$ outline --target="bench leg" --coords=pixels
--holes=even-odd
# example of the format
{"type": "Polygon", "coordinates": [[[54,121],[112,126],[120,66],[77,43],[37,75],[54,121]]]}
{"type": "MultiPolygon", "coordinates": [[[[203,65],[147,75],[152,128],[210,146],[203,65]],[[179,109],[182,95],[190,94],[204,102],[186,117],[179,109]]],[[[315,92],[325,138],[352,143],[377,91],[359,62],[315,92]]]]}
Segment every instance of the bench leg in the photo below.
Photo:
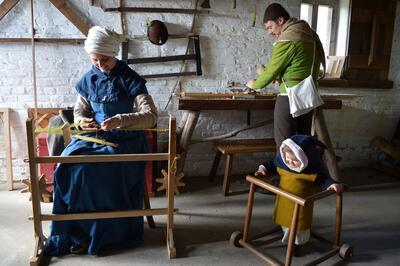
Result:
{"type": "Polygon", "coordinates": [[[233,154],[227,154],[225,169],[224,175],[223,188],[223,192],[224,196],[228,196],[229,192],[230,181],[232,168],[233,158],[233,154]]]}
{"type": "Polygon", "coordinates": [[[209,176],[209,182],[214,181],[218,168],[222,154],[219,150],[217,150],[213,163],[209,176]]]}

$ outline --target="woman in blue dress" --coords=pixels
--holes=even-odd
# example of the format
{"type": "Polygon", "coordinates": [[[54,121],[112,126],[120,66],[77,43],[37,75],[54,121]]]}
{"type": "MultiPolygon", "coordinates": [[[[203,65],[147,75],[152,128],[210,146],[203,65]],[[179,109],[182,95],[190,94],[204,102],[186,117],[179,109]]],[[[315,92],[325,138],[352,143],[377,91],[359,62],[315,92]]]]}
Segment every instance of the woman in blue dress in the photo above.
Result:
{"type": "MultiPolygon", "coordinates": [[[[147,142],[141,129],[152,128],[157,123],[157,113],[154,103],[145,86],[146,81],[123,62],[115,58],[118,53],[122,37],[115,32],[96,26],[89,30],[88,36],[85,42],[85,48],[92,62],[93,66],[81,79],[76,85],[76,89],[79,95],[74,108],[74,122],[80,125],[82,129],[94,131],[87,136],[100,138],[118,145],[114,147],[78,139],[73,139],[63,152],[61,156],[76,155],[91,155],[141,153],[147,152],[147,142]],[[128,127],[139,129],[139,131],[126,131],[120,130],[128,127]]],[[[86,212],[141,209],[143,203],[145,162],[114,162],[112,163],[91,163],[59,164],[54,174],[54,199],[53,212],[58,214],[86,212]]],[[[59,256],[72,253],[96,255],[107,252],[137,246],[143,242],[143,217],[126,218],[100,219],[72,221],[54,221],[51,226],[50,236],[45,246],[45,254],[52,256],[59,256]]]]}

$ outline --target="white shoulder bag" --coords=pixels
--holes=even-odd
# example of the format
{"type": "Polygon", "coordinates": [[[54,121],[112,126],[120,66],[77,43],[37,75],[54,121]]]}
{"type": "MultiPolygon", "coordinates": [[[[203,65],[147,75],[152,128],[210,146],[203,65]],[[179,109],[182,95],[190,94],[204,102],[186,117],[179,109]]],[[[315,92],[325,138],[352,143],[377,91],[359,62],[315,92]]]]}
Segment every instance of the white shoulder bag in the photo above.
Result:
{"type": "Polygon", "coordinates": [[[288,96],[290,111],[292,117],[297,117],[307,113],[313,109],[324,104],[324,103],[316,88],[312,75],[314,70],[315,54],[315,41],[314,44],[314,50],[313,61],[311,69],[311,74],[306,78],[296,85],[290,88],[288,88],[282,77],[282,79],[286,89],[288,96]]]}

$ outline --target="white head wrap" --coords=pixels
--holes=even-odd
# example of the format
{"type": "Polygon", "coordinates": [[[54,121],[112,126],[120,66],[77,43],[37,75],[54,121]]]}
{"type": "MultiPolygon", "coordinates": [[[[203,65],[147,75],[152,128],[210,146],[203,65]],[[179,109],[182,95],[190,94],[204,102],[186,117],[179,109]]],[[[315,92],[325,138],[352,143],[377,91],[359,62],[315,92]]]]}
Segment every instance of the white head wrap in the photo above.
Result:
{"type": "Polygon", "coordinates": [[[301,147],[295,142],[292,139],[288,138],[282,142],[282,144],[280,148],[280,153],[282,160],[288,168],[298,173],[299,173],[303,170],[308,166],[308,159],[305,153],[301,147]],[[286,163],[285,156],[283,150],[285,146],[289,147],[292,151],[301,164],[298,168],[294,168],[290,166],[286,163]]]}
{"type": "Polygon", "coordinates": [[[120,43],[125,40],[124,36],[113,31],[97,26],[95,26],[89,29],[88,35],[84,43],[85,43],[84,49],[88,54],[95,53],[112,57],[114,57],[118,55],[120,43]]]}

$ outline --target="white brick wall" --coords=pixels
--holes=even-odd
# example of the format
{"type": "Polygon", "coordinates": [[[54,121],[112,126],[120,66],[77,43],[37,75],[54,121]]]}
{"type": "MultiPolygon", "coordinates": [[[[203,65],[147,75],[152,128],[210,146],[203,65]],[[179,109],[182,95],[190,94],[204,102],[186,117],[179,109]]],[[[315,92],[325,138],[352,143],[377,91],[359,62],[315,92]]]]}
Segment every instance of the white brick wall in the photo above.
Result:
{"type": "MultiPolygon", "coordinates": [[[[201,37],[203,76],[182,79],[183,88],[187,91],[224,91],[228,80],[244,82],[253,77],[257,65],[268,61],[273,41],[267,34],[261,24],[264,9],[271,1],[238,1],[237,9],[231,10],[231,0],[211,1],[213,14],[201,14],[196,19],[195,30],[201,37]],[[251,28],[253,5],[257,5],[257,26],[251,28]]],[[[369,144],[372,137],[378,135],[390,138],[398,122],[400,111],[399,83],[400,79],[400,64],[398,60],[400,53],[400,16],[397,16],[393,43],[390,79],[394,81],[394,88],[390,90],[378,89],[328,89],[329,92],[355,93],[363,96],[357,99],[345,102],[342,110],[324,112],[336,151],[343,159],[342,166],[350,166],[366,164],[370,159],[379,155],[369,144]]],[[[26,139],[24,127],[26,116],[26,108],[34,106],[32,92],[32,69],[31,48],[30,44],[0,43],[0,106],[13,108],[11,116],[12,122],[14,177],[18,179],[26,177],[27,173],[23,160],[26,156],[26,139]]],[[[38,102],[38,107],[56,107],[73,105],[76,95],[73,88],[75,83],[91,65],[82,45],[56,44],[36,44],[36,63],[38,102]]],[[[39,37],[82,38],[82,34],[73,26],[47,1],[37,0],[35,4],[35,10],[41,10],[40,14],[35,12],[35,27],[39,37]]],[[[246,122],[246,111],[231,112],[228,120],[226,112],[202,112],[193,139],[223,134],[231,129],[244,126],[246,122]]],[[[145,35],[145,20],[160,19],[166,23],[171,34],[186,33],[190,27],[192,19],[191,15],[174,14],[125,13],[128,34],[132,36],[145,35]]],[[[0,37],[30,37],[30,10],[29,1],[22,1],[0,21],[0,37]]],[[[215,152],[209,142],[192,145],[187,162],[186,175],[207,175],[215,152]]],[[[136,57],[159,56],[185,53],[186,41],[174,39],[167,42],[164,46],[158,47],[147,42],[133,41],[130,48],[131,55],[136,57]]],[[[148,88],[155,100],[161,114],[165,116],[169,113],[177,116],[178,121],[182,114],[178,111],[174,100],[165,112],[164,107],[168,99],[170,91],[176,82],[176,78],[148,80],[148,88]]],[[[105,13],[98,7],[89,5],[90,1],[72,0],[73,6],[94,25],[106,26],[119,30],[119,13],[105,13]]],[[[263,154],[249,156],[237,156],[234,171],[245,172],[253,171],[260,161],[264,161],[263,154]]],[[[186,8],[190,8],[194,1],[149,1],[129,1],[131,6],[148,6],[186,8]]],[[[164,66],[156,65],[135,65],[138,74],[180,71],[180,66],[175,64],[164,66]]],[[[254,137],[272,137],[271,127],[264,127],[259,129],[240,133],[239,138],[254,137]]],[[[283,3],[294,17],[299,15],[300,0],[289,0],[283,3]]],[[[252,111],[252,124],[270,116],[272,112],[252,111]]],[[[4,158],[0,158],[0,179],[5,180],[4,158]]],[[[115,6],[118,1],[104,1],[96,0],[106,6],[115,6]]],[[[162,118],[160,125],[165,124],[166,120],[162,118]]]]}

